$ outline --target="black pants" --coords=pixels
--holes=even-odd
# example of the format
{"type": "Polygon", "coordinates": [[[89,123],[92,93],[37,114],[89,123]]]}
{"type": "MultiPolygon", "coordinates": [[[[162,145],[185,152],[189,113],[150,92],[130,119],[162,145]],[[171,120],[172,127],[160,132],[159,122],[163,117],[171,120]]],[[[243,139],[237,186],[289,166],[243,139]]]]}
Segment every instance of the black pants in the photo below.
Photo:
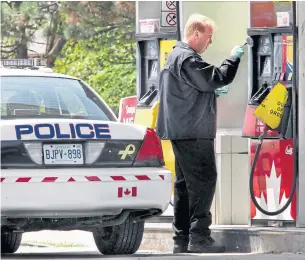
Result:
{"type": "Polygon", "coordinates": [[[175,232],[174,239],[178,244],[190,242],[194,243],[202,241],[205,236],[209,236],[211,232],[209,228],[212,222],[212,216],[210,210],[215,192],[217,176],[214,148],[214,140],[202,139],[194,140],[171,140],[175,159],[175,167],[176,177],[174,191],[174,215],[173,228],[175,232]]]}

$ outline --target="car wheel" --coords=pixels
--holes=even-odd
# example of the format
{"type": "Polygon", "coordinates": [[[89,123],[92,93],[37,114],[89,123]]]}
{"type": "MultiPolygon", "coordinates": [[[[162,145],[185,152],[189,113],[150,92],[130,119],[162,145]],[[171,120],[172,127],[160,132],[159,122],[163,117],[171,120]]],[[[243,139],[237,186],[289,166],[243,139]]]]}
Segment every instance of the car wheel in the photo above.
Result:
{"type": "Polygon", "coordinates": [[[21,243],[22,237],[22,233],[16,233],[10,232],[8,233],[1,233],[1,252],[2,254],[7,253],[15,253],[18,249],[21,243]]]}
{"type": "Polygon", "coordinates": [[[139,249],[142,239],[144,231],[144,226],[145,222],[143,221],[134,223],[130,215],[123,224],[119,225],[110,227],[106,227],[101,230],[97,230],[93,231],[94,240],[97,247],[100,252],[105,255],[114,255],[129,254],[133,254],[139,249]]]}

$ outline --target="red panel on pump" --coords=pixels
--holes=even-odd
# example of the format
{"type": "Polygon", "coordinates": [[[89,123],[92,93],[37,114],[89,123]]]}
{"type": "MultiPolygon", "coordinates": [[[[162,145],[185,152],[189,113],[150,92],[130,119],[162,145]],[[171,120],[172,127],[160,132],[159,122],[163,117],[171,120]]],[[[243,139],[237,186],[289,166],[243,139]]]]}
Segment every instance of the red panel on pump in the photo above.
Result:
{"type": "MultiPolygon", "coordinates": [[[[259,155],[255,169],[254,178],[254,193],[258,202],[262,208],[268,211],[276,211],[283,207],[287,200],[292,186],[293,178],[293,162],[294,158],[293,143],[293,139],[279,140],[266,139],[263,143],[259,155]]],[[[296,193],[289,207],[280,215],[272,217],[267,216],[258,211],[251,199],[251,219],[256,219],[265,220],[269,219],[273,220],[294,221],[296,220],[296,193]]],[[[251,140],[251,164],[252,164],[258,141],[256,140],[251,140]]]]}
{"type": "Polygon", "coordinates": [[[251,27],[271,27],[276,26],[277,20],[275,6],[273,1],[251,1],[250,4],[250,15],[251,19],[250,24],[251,22],[251,27]]]}
{"type": "MultiPolygon", "coordinates": [[[[243,137],[258,138],[263,132],[265,125],[264,123],[257,119],[257,118],[253,113],[257,106],[254,106],[248,105],[246,111],[243,128],[242,135],[243,137]]],[[[279,134],[278,132],[273,130],[269,130],[267,133],[267,137],[271,137],[274,138],[279,136],[279,134]]]]}

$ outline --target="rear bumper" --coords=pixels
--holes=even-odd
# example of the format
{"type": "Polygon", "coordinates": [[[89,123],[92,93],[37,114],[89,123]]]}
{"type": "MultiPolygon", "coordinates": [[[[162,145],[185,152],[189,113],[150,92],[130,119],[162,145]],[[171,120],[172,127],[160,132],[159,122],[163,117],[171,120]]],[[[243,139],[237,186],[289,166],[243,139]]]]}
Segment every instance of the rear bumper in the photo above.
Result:
{"type": "Polygon", "coordinates": [[[58,218],[81,217],[89,217],[111,215],[116,215],[120,213],[124,210],[138,210],[157,209],[163,212],[167,209],[170,201],[172,189],[172,176],[170,171],[163,168],[71,168],[67,169],[47,169],[43,170],[39,169],[12,169],[2,170],[1,183],[1,209],[2,217],[7,218],[58,218]]]}

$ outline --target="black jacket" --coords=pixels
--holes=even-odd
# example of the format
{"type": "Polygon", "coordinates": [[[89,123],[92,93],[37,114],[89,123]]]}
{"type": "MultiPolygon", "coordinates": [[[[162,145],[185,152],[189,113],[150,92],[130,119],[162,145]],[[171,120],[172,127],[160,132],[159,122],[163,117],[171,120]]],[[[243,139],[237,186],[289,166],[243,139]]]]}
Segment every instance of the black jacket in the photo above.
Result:
{"type": "Polygon", "coordinates": [[[176,140],[179,139],[214,139],[216,135],[216,126],[217,116],[216,97],[215,90],[232,82],[236,74],[240,62],[240,58],[235,56],[225,60],[219,68],[209,64],[202,60],[201,56],[197,53],[185,43],[178,41],[173,50],[168,57],[164,69],[160,72],[159,79],[159,99],[160,103],[159,108],[157,124],[157,132],[162,139],[176,140]]]}

